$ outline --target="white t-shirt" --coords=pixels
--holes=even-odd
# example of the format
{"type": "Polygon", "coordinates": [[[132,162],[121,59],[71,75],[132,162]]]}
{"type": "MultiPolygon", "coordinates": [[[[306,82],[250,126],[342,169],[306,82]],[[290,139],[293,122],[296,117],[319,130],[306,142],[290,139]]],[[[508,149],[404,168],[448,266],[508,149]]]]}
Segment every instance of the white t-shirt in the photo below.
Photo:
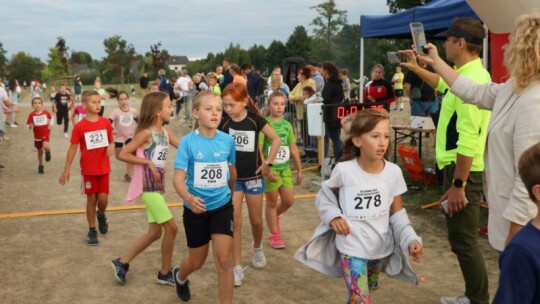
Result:
{"type": "Polygon", "coordinates": [[[341,210],[351,229],[349,236],[336,235],[336,247],[343,254],[368,259],[378,259],[391,255],[393,238],[389,227],[390,208],[395,196],[401,195],[407,190],[401,169],[395,164],[385,161],[385,168],[377,174],[366,173],[358,164],[355,158],[353,160],[337,163],[327,184],[332,188],[339,188],[339,201],[341,210]]]}
{"type": "Polygon", "coordinates": [[[178,78],[174,86],[174,92],[180,97],[186,96],[186,95],[189,90],[189,83],[192,81],[187,77],[183,77],[183,76],[178,78]]]}

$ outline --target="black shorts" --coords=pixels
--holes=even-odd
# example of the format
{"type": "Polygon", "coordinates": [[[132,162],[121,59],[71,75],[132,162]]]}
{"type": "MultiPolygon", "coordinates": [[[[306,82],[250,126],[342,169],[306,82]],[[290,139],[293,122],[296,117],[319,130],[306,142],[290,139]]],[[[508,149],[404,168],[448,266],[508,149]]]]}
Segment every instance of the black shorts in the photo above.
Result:
{"type": "Polygon", "coordinates": [[[127,139],[124,143],[119,142],[115,142],[115,148],[122,148],[131,142],[133,140],[131,138],[127,139]]]}
{"type": "Polygon", "coordinates": [[[228,203],[221,207],[214,210],[207,211],[201,214],[195,214],[188,208],[184,207],[183,217],[183,221],[187,242],[188,248],[197,248],[208,244],[211,239],[211,234],[222,234],[230,236],[232,239],[233,233],[233,210],[232,201],[229,201],[228,203]]]}
{"type": "Polygon", "coordinates": [[[396,97],[402,97],[403,95],[403,89],[395,89],[394,92],[396,97]]]}

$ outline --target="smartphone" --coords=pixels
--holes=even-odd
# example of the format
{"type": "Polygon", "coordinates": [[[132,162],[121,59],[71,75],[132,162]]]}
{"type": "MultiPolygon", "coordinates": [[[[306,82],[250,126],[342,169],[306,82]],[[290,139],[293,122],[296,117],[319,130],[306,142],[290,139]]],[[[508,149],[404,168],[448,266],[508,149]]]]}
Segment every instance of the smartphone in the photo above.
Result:
{"type": "Polygon", "coordinates": [[[387,55],[389,63],[394,64],[398,64],[404,61],[403,58],[403,54],[399,52],[387,52],[387,55]]]}
{"type": "Polygon", "coordinates": [[[411,21],[410,26],[413,42],[414,44],[416,49],[416,53],[419,54],[426,55],[425,46],[427,43],[423,26],[424,25],[420,22],[412,22],[411,21]]]}
{"type": "MultiPolygon", "coordinates": [[[[441,202],[440,206],[444,211],[447,215],[448,213],[448,202],[447,200],[443,200],[445,201],[441,202]]],[[[465,200],[465,207],[468,203],[468,200],[465,200]]]]}

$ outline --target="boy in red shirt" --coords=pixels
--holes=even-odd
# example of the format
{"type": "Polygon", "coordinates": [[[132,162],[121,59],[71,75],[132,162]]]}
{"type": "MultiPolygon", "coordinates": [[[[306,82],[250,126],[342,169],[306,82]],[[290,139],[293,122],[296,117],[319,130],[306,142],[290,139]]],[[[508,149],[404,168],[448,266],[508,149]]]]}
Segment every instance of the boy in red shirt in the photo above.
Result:
{"type": "Polygon", "coordinates": [[[34,111],[29,114],[27,121],[28,128],[33,130],[34,136],[34,144],[37,150],[38,154],[38,162],[39,160],[38,173],[40,174],[44,174],[43,157],[43,153],[45,150],[45,158],[46,162],[50,162],[51,158],[49,145],[50,129],[52,122],[52,115],[47,111],[43,109],[43,100],[39,97],[34,97],[31,102],[34,111]]]}
{"type": "Polygon", "coordinates": [[[70,140],[71,145],[68,151],[64,170],[59,179],[60,184],[64,185],[70,179],[70,168],[76,154],[78,145],[80,144],[81,157],[80,162],[82,180],[81,191],[87,195],[87,206],[86,211],[89,230],[87,237],[88,245],[98,245],[99,241],[97,236],[96,225],[96,214],[98,220],[99,230],[101,234],[106,234],[108,230],[108,225],[105,212],[108,203],[110,164],[109,156],[113,155],[114,149],[114,144],[111,124],[109,120],[98,115],[101,109],[100,102],[100,96],[96,91],[90,90],[82,93],[82,102],[87,112],[87,116],[74,126],[70,140]]]}

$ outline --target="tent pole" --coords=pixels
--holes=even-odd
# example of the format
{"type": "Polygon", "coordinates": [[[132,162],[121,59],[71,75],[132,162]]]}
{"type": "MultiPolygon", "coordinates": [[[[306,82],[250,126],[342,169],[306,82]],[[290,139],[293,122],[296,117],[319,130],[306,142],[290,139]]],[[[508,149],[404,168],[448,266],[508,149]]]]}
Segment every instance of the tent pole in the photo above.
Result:
{"type": "Polygon", "coordinates": [[[364,95],[363,90],[364,90],[363,86],[364,66],[364,38],[362,37],[360,37],[360,71],[359,80],[360,78],[359,84],[358,84],[360,88],[359,91],[359,103],[363,103],[364,95]]]}

